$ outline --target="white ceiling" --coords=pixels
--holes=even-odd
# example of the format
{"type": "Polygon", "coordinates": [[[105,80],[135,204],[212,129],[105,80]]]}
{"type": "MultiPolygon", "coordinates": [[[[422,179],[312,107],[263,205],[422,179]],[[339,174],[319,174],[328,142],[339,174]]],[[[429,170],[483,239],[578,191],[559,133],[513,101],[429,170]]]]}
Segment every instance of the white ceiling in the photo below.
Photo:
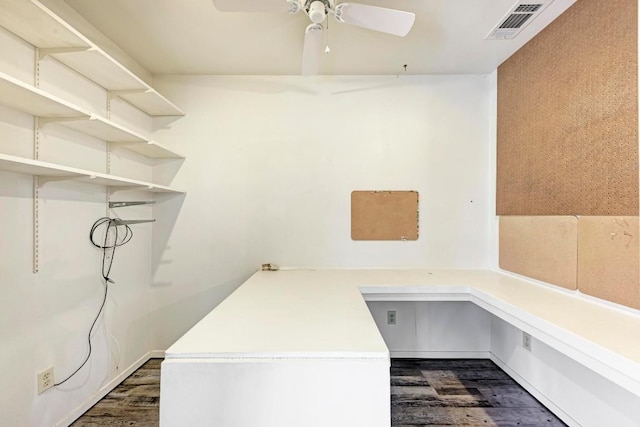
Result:
{"type": "MultiPolygon", "coordinates": [[[[304,31],[310,20],[303,14],[222,13],[216,10],[211,0],[65,0],[69,4],[143,66],[155,74],[274,75],[300,75],[304,31]]],[[[403,64],[407,65],[406,74],[481,74],[490,73],[576,0],[555,0],[513,40],[485,40],[485,36],[512,7],[517,0],[357,0],[362,3],[410,11],[416,13],[416,23],[407,37],[401,38],[339,23],[330,17],[329,38],[331,53],[323,55],[320,75],[387,75],[404,74],[403,64]]]]}

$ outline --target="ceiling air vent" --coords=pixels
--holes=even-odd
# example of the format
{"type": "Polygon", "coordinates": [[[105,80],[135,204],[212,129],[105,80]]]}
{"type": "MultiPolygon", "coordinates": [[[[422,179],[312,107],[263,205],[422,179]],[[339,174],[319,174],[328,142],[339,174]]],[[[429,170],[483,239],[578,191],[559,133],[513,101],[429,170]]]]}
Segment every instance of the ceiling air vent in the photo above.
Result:
{"type": "Polygon", "coordinates": [[[496,40],[513,39],[538,15],[554,0],[539,0],[535,2],[523,3],[517,3],[499,22],[492,30],[486,38],[490,40],[496,40]]]}

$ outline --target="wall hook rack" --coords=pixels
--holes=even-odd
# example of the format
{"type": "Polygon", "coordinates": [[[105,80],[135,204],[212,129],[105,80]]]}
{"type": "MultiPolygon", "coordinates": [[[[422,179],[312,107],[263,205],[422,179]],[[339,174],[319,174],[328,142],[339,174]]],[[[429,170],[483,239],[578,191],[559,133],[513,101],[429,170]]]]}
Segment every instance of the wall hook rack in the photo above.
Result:
{"type": "Polygon", "coordinates": [[[157,202],[153,201],[121,201],[111,202],[110,200],[109,204],[109,208],[114,208],[125,207],[143,205],[147,205],[154,204],[157,202]]]}

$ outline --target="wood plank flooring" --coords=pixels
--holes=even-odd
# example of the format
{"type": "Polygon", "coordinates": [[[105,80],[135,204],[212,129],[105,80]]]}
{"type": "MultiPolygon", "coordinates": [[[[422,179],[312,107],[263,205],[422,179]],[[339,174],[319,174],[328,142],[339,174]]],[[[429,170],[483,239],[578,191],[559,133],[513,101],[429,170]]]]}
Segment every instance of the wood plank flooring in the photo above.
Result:
{"type": "Polygon", "coordinates": [[[160,365],[163,359],[151,359],[143,365],[71,425],[73,427],[129,426],[146,427],[159,426],[160,375],[160,365]]]}
{"type": "Polygon", "coordinates": [[[392,359],[391,376],[391,410],[393,427],[442,426],[494,426],[507,427],[524,426],[565,426],[562,422],[490,360],[478,359],[451,360],[427,359],[392,359]]]}
{"type": "MultiPolygon", "coordinates": [[[[393,427],[452,426],[491,426],[508,427],[561,426],[565,425],[492,362],[488,360],[392,359],[391,376],[391,410],[393,427]]],[[[160,359],[151,359],[104,398],[71,425],[75,427],[128,426],[149,427],[158,426],[160,389],[160,359]]]]}

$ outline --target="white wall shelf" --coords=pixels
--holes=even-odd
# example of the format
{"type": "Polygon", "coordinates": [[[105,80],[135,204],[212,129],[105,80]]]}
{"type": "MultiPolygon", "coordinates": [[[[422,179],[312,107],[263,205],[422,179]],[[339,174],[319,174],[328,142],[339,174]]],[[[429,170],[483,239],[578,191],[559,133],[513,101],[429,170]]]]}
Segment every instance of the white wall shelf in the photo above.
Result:
{"type": "Polygon", "coordinates": [[[41,119],[39,123],[41,128],[51,123],[55,123],[93,137],[109,142],[143,142],[147,140],[144,137],[117,124],[111,121],[92,114],[88,117],[72,118],[47,118],[41,119]]]}
{"type": "Polygon", "coordinates": [[[28,0],[1,0],[0,5],[0,25],[35,46],[41,48],[82,47],[90,48],[91,44],[74,29],[39,2],[28,0]]]}
{"type": "Polygon", "coordinates": [[[112,91],[111,96],[117,96],[132,104],[141,110],[152,116],[183,116],[184,114],[178,107],[155,90],[149,87],[143,90],[132,90],[112,91]]]}
{"type": "Polygon", "coordinates": [[[41,50],[40,58],[49,55],[115,94],[122,95],[123,99],[152,116],[180,116],[185,115],[178,107],[125,67],[101,48],[88,39],[37,0],[3,0],[0,4],[0,25],[41,50]]]}
{"type": "Polygon", "coordinates": [[[40,89],[0,72],[0,104],[38,117],[59,118],[89,118],[90,115],[79,108],[71,104],[40,89]]]}
{"type": "Polygon", "coordinates": [[[83,50],[47,49],[40,49],[40,58],[42,59],[48,56],[52,56],[62,63],[108,90],[127,90],[136,89],[145,90],[149,86],[99,48],[94,46],[83,50]]]}
{"type": "Polygon", "coordinates": [[[145,141],[141,142],[117,142],[113,144],[117,147],[121,147],[130,151],[135,152],[144,156],[155,159],[185,159],[185,157],[172,151],[160,144],[153,141],[145,141]]]}
{"type": "Polygon", "coordinates": [[[108,142],[125,143],[121,146],[126,149],[148,157],[157,159],[180,158],[184,157],[156,143],[150,141],[141,135],[105,118],[84,111],[78,107],[33,86],[0,72],[0,104],[39,117],[39,123],[40,129],[51,123],[55,123],[108,142]]]}
{"type": "Polygon", "coordinates": [[[73,180],[110,187],[114,191],[129,189],[146,191],[153,193],[170,193],[183,194],[184,192],[165,186],[159,185],[137,180],[69,167],[51,163],[2,154],[0,154],[0,171],[10,172],[41,177],[40,183],[44,184],[50,181],[73,180]]]}

